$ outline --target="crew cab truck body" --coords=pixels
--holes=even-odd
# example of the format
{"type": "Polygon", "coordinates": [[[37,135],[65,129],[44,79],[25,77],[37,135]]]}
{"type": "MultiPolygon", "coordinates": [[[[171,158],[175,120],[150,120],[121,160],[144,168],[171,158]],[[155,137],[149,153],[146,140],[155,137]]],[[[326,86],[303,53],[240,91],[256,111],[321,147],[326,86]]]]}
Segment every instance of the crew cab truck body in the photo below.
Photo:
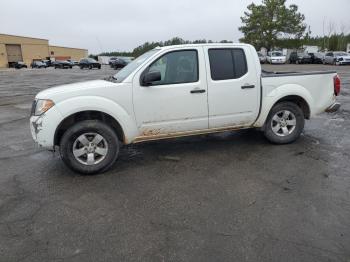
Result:
{"type": "Polygon", "coordinates": [[[325,111],[336,111],[339,107],[336,98],[340,90],[340,80],[335,72],[283,73],[262,72],[257,53],[253,46],[245,44],[205,44],[203,45],[187,45],[156,48],[137,58],[114,76],[108,79],[83,82],[51,88],[40,92],[33,103],[30,125],[33,138],[42,147],[53,149],[58,146],[63,160],[72,169],[81,173],[97,173],[108,169],[117,159],[120,145],[167,138],[247,128],[261,128],[267,139],[274,143],[283,144],[292,142],[298,138],[304,127],[304,120],[325,111]]]}

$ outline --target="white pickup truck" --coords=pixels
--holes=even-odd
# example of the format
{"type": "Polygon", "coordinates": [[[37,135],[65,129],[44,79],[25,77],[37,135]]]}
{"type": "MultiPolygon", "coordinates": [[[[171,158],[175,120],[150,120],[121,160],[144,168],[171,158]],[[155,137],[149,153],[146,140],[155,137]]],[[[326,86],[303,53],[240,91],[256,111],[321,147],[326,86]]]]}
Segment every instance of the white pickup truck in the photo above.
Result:
{"type": "Polygon", "coordinates": [[[156,48],[142,55],[109,79],[84,82],[55,87],[40,92],[33,103],[30,121],[31,132],[34,139],[40,146],[53,150],[58,146],[63,161],[72,169],[78,172],[88,174],[103,172],[112,166],[118,156],[120,145],[168,138],[248,128],[260,128],[268,140],[274,143],[283,144],[295,141],[300,135],[304,127],[304,120],[325,111],[332,112],[339,108],[336,98],[340,91],[340,80],[336,72],[311,72],[303,73],[293,72],[271,73],[262,71],[257,54],[253,46],[245,44],[205,44],[201,45],[185,45],[156,48]]]}

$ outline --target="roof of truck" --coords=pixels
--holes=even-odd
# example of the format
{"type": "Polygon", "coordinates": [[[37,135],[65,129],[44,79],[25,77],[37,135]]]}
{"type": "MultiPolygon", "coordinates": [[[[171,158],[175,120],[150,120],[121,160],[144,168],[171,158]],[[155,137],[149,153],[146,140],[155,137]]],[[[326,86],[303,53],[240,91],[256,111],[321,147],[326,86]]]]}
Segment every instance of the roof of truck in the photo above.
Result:
{"type": "Polygon", "coordinates": [[[163,50],[179,48],[191,48],[205,46],[223,47],[234,47],[245,46],[249,46],[249,44],[239,43],[203,43],[199,44],[189,44],[177,45],[165,46],[161,47],[159,46],[154,49],[159,49],[163,50]]]}

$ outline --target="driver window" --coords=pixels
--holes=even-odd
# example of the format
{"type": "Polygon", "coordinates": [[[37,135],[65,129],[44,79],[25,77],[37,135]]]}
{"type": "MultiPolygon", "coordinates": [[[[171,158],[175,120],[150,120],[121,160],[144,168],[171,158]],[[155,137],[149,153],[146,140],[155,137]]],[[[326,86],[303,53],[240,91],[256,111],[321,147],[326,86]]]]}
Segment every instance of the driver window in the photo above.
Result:
{"type": "Polygon", "coordinates": [[[158,71],[161,75],[161,80],[153,83],[152,85],[164,85],[186,83],[197,82],[199,77],[198,74],[198,60],[197,51],[193,50],[187,50],[185,51],[177,51],[168,53],[161,57],[152,64],[149,68],[148,72],[153,72],[158,71]]]}

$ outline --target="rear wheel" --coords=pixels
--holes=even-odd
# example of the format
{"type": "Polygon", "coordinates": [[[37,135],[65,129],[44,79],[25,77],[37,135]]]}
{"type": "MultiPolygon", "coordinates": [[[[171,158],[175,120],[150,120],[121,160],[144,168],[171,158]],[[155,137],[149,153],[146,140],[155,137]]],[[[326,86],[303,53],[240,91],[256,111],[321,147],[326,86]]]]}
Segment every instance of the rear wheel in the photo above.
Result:
{"type": "Polygon", "coordinates": [[[265,125],[264,134],[267,139],[271,142],[277,144],[287,144],[293,142],[299,138],[301,133],[303,130],[305,121],[303,112],[299,106],[292,102],[282,102],[275,105],[271,110],[266,121],[265,125]]]}
{"type": "Polygon", "coordinates": [[[119,142],[117,136],[111,127],[100,121],[92,120],[86,120],[77,123],[66,131],[63,136],[60,143],[60,154],[65,164],[71,169],[82,174],[94,174],[103,172],[109,169],[117,159],[119,151],[119,142]]]}

